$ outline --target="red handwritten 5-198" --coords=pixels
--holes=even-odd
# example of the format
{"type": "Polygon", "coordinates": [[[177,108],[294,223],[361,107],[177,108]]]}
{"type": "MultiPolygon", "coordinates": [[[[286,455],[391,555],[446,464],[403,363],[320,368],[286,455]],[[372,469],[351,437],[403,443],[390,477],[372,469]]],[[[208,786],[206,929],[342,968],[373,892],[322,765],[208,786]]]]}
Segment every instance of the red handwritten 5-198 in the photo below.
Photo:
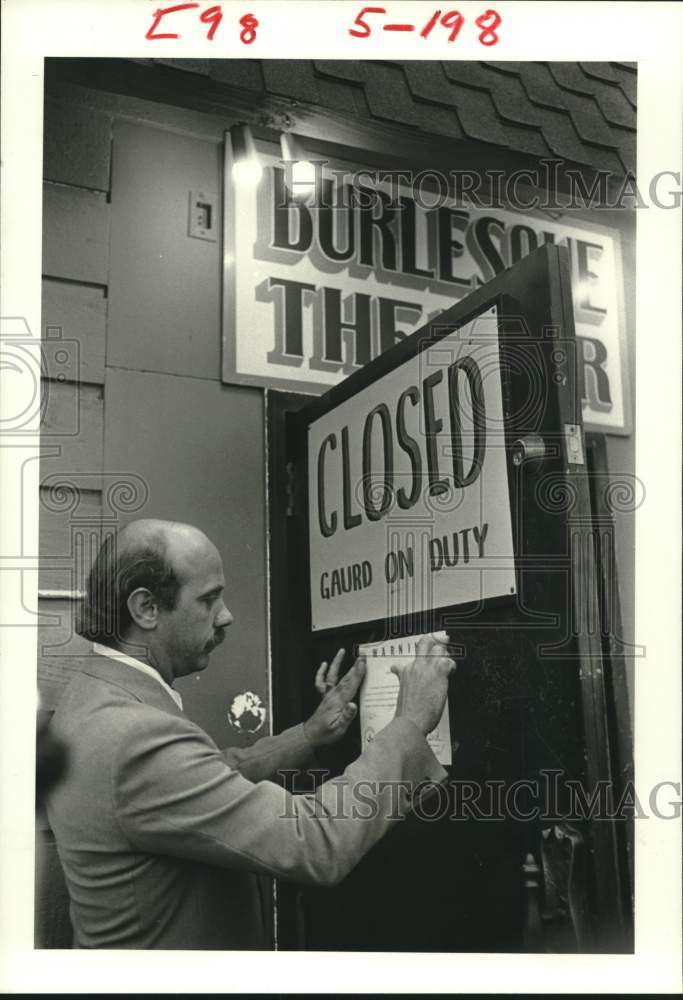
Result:
{"type": "MultiPolygon", "coordinates": [[[[428,38],[437,25],[450,31],[446,40],[454,42],[465,22],[465,17],[457,10],[443,11],[437,8],[423,26],[410,23],[401,23],[383,22],[380,27],[382,31],[401,32],[413,32],[419,29],[419,36],[424,39],[428,38]]],[[[475,19],[475,24],[480,30],[478,37],[479,42],[486,47],[494,45],[499,41],[497,30],[503,20],[495,10],[489,9],[475,19]]],[[[386,15],[387,11],[385,7],[363,7],[356,16],[353,27],[349,28],[349,34],[355,37],[362,38],[370,37],[372,30],[369,20],[370,16],[386,15]]]]}

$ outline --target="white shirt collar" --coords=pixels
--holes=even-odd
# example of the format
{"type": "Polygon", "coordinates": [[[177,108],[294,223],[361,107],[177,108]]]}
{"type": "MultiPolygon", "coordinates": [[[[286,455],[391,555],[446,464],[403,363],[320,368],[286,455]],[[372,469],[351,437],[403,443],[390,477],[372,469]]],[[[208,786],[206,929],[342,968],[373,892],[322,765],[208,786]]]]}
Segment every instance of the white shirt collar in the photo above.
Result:
{"type": "Polygon", "coordinates": [[[139,660],[129,656],[119,651],[97,642],[93,644],[93,651],[97,654],[111,658],[118,662],[126,664],[131,667],[154,678],[170,695],[181,710],[183,709],[182,699],[179,693],[172,689],[158,672],[151,666],[139,660]]]}

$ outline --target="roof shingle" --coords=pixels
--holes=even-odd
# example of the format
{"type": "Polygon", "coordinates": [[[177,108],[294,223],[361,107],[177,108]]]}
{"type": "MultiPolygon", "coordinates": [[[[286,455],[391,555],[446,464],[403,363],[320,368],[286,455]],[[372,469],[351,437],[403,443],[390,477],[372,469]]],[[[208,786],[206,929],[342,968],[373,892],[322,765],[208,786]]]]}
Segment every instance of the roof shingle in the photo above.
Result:
{"type": "Polygon", "coordinates": [[[336,60],[209,60],[208,75],[217,81],[302,103],[336,110],[366,122],[370,119],[407,126],[426,133],[498,146],[522,154],[539,157],[551,154],[575,163],[622,174],[635,171],[637,73],[635,64],[598,62],[508,62],[336,60]]]}

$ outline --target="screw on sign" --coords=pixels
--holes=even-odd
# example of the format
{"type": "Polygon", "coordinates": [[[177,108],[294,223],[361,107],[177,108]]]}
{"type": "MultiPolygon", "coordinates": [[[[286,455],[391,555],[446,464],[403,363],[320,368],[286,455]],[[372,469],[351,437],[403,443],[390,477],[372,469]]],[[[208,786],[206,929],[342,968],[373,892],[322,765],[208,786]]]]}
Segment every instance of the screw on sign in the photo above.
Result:
{"type": "MultiPolygon", "coordinates": [[[[443,11],[437,8],[419,32],[421,38],[427,39],[437,24],[449,30],[448,42],[454,42],[465,23],[465,17],[457,10],[443,11]]],[[[494,45],[499,41],[497,30],[503,20],[496,10],[488,9],[474,20],[476,25],[480,30],[479,42],[486,47],[494,45]]],[[[372,30],[367,18],[371,15],[386,15],[387,11],[385,7],[363,7],[356,16],[353,27],[349,28],[349,35],[360,38],[368,38],[371,34],[372,30]]],[[[382,31],[399,32],[415,32],[417,25],[409,23],[385,23],[382,24],[382,31]]]]}

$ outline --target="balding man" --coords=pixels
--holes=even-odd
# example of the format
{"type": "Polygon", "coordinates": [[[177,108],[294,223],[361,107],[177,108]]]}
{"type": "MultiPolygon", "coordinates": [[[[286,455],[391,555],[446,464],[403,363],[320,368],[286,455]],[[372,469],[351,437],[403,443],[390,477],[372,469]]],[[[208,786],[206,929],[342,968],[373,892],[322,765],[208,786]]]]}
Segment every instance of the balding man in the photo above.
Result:
{"type": "Polygon", "coordinates": [[[75,946],[84,948],[251,949],[264,947],[261,901],[255,873],[317,885],[334,885],[411,805],[411,788],[446,777],[425,740],[442,714],[452,662],[434,639],[424,641],[415,662],[401,672],[398,714],[342,776],[322,784],[314,795],[292,795],[272,780],[279,770],[314,766],[313,750],[342,736],[357,710],[353,700],[365,670],[361,660],[338,682],[339,655],[327,671],[327,692],[310,719],[276,737],[263,738],[248,750],[219,750],[207,734],[184,715],[174,679],[206,668],[212,650],[221,642],[233,618],[225,603],[223,568],[218,550],[197,527],[147,519],[133,523],[104,543],[91,570],[79,632],[94,642],[94,660],[69,684],[50,726],[68,750],[68,774],[49,793],[47,807],[69,889],[75,946]],[[354,789],[362,782],[364,802],[373,788],[377,807],[370,818],[354,809],[354,789]]]}

